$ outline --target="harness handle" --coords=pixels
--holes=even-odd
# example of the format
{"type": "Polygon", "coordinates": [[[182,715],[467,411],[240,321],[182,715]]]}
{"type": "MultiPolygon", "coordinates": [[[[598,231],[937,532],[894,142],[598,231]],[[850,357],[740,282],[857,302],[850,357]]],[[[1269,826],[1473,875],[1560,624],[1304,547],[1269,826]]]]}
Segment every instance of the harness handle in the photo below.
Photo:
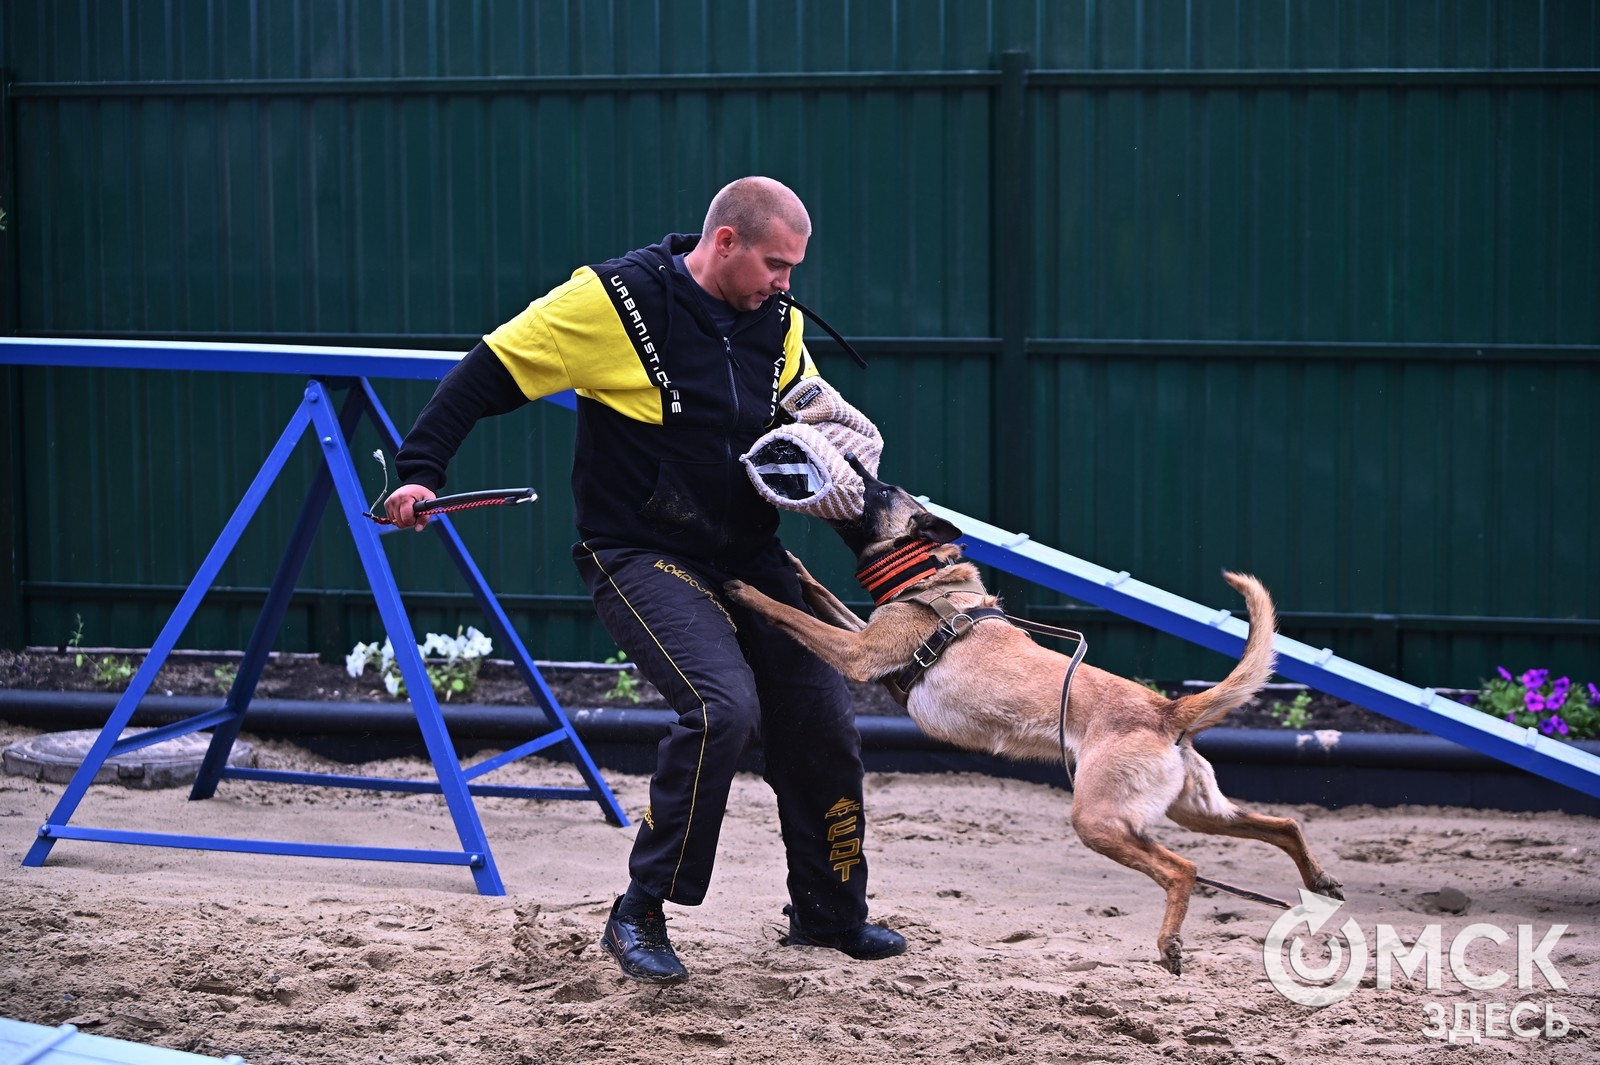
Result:
{"type": "MultiPolygon", "coordinates": [[[[484,506],[511,505],[534,502],[538,497],[536,490],[530,488],[488,490],[447,495],[419,502],[414,505],[414,515],[436,515],[484,506]]],[[[393,520],[370,509],[363,515],[379,525],[394,525],[393,520]]]]}

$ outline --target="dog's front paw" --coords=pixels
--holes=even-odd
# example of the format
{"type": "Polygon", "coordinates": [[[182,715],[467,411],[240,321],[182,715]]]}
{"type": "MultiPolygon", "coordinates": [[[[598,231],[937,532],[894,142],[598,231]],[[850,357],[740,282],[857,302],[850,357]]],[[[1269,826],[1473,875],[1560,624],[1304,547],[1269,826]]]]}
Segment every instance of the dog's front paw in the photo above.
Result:
{"type": "Polygon", "coordinates": [[[1312,890],[1326,897],[1339,900],[1346,900],[1342,888],[1342,882],[1330,875],[1324,872],[1314,884],[1308,885],[1312,890]]]}
{"type": "Polygon", "coordinates": [[[753,588],[741,581],[735,580],[729,580],[722,585],[723,592],[731,601],[745,605],[749,602],[752,595],[756,594],[753,588]]]}
{"type": "Polygon", "coordinates": [[[785,551],[791,566],[802,585],[821,586],[809,572],[799,557],[790,552],[785,551]]]}

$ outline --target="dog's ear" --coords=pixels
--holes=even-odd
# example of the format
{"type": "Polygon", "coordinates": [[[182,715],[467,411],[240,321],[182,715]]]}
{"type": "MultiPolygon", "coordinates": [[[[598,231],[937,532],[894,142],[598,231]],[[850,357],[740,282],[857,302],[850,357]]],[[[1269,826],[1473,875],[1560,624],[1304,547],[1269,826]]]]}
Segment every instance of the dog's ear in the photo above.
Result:
{"type": "Polygon", "coordinates": [[[941,544],[951,543],[960,538],[963,533],[954,524],[928,511],[921,511],[914,518],[912,523],[915,530],[922,537],[941,544]]]}

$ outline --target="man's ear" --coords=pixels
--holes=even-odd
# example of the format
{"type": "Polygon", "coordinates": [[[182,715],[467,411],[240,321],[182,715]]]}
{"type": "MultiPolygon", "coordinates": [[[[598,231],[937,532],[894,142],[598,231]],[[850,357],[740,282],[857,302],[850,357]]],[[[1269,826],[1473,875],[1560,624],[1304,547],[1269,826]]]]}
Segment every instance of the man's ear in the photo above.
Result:
{"type": "Polygon", "coordinates": [[[950,522],[927,511],[922,511],[913,518],[913,526],[920,535],[937,543],[944,544],[953,542],[961,537],[961,530],[950,522]]]}

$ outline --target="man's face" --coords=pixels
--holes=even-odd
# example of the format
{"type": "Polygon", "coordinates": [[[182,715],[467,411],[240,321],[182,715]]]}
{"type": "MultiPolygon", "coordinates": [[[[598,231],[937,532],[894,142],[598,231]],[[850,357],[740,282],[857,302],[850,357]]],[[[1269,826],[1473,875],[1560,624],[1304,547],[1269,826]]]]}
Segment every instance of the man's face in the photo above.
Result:
{"type": "Polygon", "coordinates": [[[757,241],[746,243],[731,228],[725,227],[717,231],[720,296],[740,313],[758,309],[770,296],[789,289],[791,270],[803,260],[808,238],[799,235],[781,223],[774,223],[768,233],[757,241]]]}

